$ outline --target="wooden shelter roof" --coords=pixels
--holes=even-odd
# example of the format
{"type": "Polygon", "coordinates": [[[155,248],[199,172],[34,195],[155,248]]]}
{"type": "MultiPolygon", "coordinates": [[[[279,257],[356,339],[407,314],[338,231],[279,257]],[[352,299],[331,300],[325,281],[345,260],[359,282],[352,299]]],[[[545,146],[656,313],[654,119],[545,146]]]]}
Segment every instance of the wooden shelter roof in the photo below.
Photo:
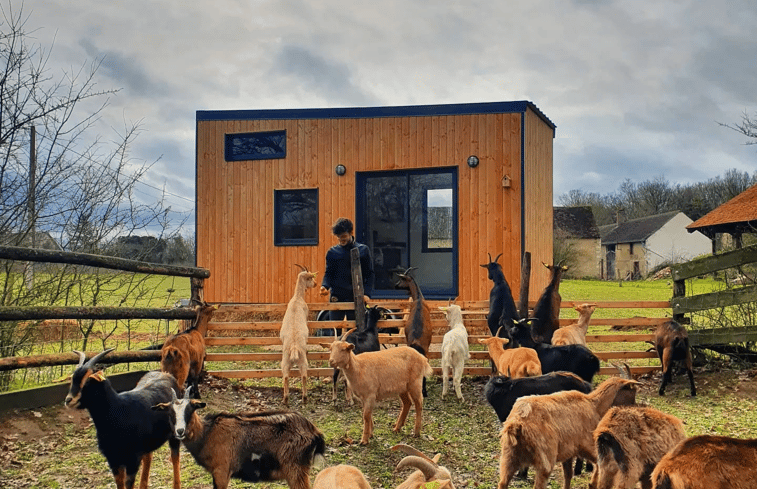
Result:
{"type": "Polygon", "coordinates": [[[686,227],[689,232],[699,231],[711,238],[717,233],[739,234],[744,233],[754,233],[757,229],[757,184],[753,186],[718,207],[686,227]]]}

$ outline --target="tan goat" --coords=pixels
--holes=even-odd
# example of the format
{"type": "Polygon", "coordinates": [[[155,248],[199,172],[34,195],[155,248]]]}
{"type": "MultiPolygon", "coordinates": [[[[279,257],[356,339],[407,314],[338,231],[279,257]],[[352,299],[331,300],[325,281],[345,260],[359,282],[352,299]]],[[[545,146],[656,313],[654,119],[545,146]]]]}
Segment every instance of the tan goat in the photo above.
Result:
{"type": "Polygon", "coordinates": [[[448,469],[437,464],[442,454],[437,454],[432,458],[430,458],[418,450],[408,445],[403,444],[399,444],[392,447],[392,450],[400,450],[407,454],[398,464],[395,470],[400,470],[406,467],[410,467],[419,469],[409,475],[405,481],[395,489],[425,489],[429,488],[440,489],[456,489],[451,481],[452,477],[448,469]]]}
{"type": "Polygon", "coordinates": [[[355,345],[337,340],[330,344],[320,344],[325,348],[330,349],[329,363],[332,368],[340,368],[353,394],[361,400],[363,408],[363,433],[360,443],[366,445],[373,434],[373,410],[377,401],[395,397],[399,397],[402,407],[393,431],[398,433],[406,420],[412,402],[416,412],[414,436],[419,436],[422,424],[422,411],[423,401],[422,390],[423,378],[434,374],[427,359],[413,348],[404,346],[373,352],[365,352],[358,355],[354,354],[355,345]]]}
{"type": "Polygon", "coordinates": [[[580,314],[577,322],[560,328],[553,332],[552,341],[552,345],[560,345],[579,344],[587,347],[586,336],[590,319],[596,308],[596,304],[585,303],[575,306],[574,309],[580,314]]]}
{"type": "Polygon", "coordinates": [[[640,480],[643,489],[652,489],[651,477],[652,470],[664,455],[686,437],[683,424],[677,417],[662,412],[651,407],[641,406],[621,406],[611,408],[604,416],[594,431],[594,436],[598,459],[597,467],[598,475],[598,485],[596,489],[633,489],[640,480]]]}
{"type": "Polygon", "coordinates": [[[477,342],[487,345],[489,354],[499,374],[514,378],[530,377],[542,375],[541,363],[535,350],[531,348],[521,347],[508,349],[504,349],[504,345],[509,343],[509,339],[496,336],[486,338],[479,338],[477,342]]]}
{"type": "Polygon", "coordinates": [[[305,298],[305,291],[316,286],[316,273],[308,271],[306,267],[296,265],[303,270],[298,275],[294,293],[288,304],[282,323],[280,334],[280,338],[282,342],[282,356],[281,365],[283,381],[283,403],[288,406],[289,396],[289,372],[292,364],[297,364],[300,372],[302,387],[302,399],[303,405],[307,400],[307,381],[308,365],[306,345],[309,332],[307,323],[309,310],[305,298]]]}
{"type": "Polygon", "coordinates": [[[315,479],[314,484],[312,489],[371,489],[371,488],[363,473],[357,468],[351,465],[340,464],[340,465],[328,467],[319,472],[315,479]]]}
{"type": "MultiPolygon", "coordinates": [[[[577,391],[564,391],[542,396],[526,396],[517,400],[501,431],[500,477],[498,489],[506,489],[517,472],[526,467],[535,467],[534,489],[544,489],[555,464],[561,463],[564,477],[563,489],[569,489],[573,473],[572,459],[578,457],[596,463],[597,455],[592,434],[602,417],[607,412],[622,389],[636,390],[637,381],[611,377],[588,394],[577,391]]],[[[596,470],[590,487],[596,487],[596,470]]]]}

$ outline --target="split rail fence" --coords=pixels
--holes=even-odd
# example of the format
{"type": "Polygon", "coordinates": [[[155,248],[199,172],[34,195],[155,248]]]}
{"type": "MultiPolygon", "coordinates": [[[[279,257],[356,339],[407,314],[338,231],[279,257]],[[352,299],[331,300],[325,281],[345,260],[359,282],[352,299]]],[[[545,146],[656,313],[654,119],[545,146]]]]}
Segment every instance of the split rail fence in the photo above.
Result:
{"type": "MultiPolygon", "coordinates": [[[[656,353],[652,351],[626,350],[621,345],[653,341],[653,332],[639,333],[593,334],[592,330],[599,326],[624,326],[653,331],[657,325],[671,319],[663,314],[670,311],[670,303],[666,301],[563,301],[561,308],[572,308],[575,303],[592,302],[597,304],[597,308],[634,309],[661,309],[660,317],[607,318],[592,318],[587,336],[589,347],[602,361],[601,374],[612,374],[618,372],[611,362],[625,362],[638,359],[647,359],[652,365],[630,365],[633,374],[641,374],[660,369],[656,353]],[[612,344],[615,350],[606,350],[598,344],[612,344]]],[[[237,364],[267,362],[274,365],[281,360],[279,332],[282,321],[210,321],[206,338],[207,362],[220,362],[237,364]],[[257,351],[242,351],[250,348],[257,351]]],[[[345,324],[341,321],[312,321],[307,322],[312,335],[308,339],[309,376],[330,376],[334,371],[324,363],[328,360],[328,351],[318,345],[333,342],[333,337],[315,336],[315,330],[340,328],[345,324]],[[323,362],[324,366],[318,367],[312,362],[323,362]]],[[[469,334],[470,346],[478,345],[478,339],[490,336],[486,318],[488,301],[457,302],[463,310],[464,322],[469,334]]],[[[441,357],[440,348],[443,336],[448,328],[442,312],[435,312],[448,302],[427,301],[431,307],[434,331],[429,356],[433,366],[441,357]]],[[[208,367],[209,374],[230,378],[248,378],[281,377],[280,368],[260,368],[216,369],[208,367]]],[[[245,304],[221,307],[218,312],[228,312],[243,316],[247,314],[284,313],[287,304],[245,304]]],[[[465,375],[488,375],[490,371],[488,352],[483,349],[479,351],[471,351],[471,358],[465,369],[465,375]]],[[[380,305],[404,315],[409,307],[409,301],[371,301],[371,305],[380,305]]],[[[352,303],[310,303],[310,311],[352,309],[352,303]]],[[[379,334],[379,340],[382,345],[405,345],[405,336],[401,330],[399,335],[379,334]]],[[[403,328],[404,319],[379,320],[378,328],[403,328]]],[[[560,318],[560,325],[572,324],[576,319],[560,318]]],[[[441,368],[434,365],[435,374],[441,374],[441,368]]],[[[353,326],[355,321],[348,321],[348,325],[353,326]]]]}

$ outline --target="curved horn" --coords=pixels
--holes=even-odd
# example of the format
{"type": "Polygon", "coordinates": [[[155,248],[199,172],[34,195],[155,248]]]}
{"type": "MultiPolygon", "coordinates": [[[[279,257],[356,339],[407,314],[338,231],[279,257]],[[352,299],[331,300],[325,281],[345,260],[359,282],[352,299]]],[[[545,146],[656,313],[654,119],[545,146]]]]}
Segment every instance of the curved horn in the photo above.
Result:
{"type": "Polygon", "coordinates": [[[75,353],[79,355],[79,361],[77,365],[77,367],[81,366],[84,364],[86,357],[86,356],[83,352],[75,350],[71,350],[75,353]]]}
{"type": "Polygon", "coordinates": [[[489,260],[489,263],[492,263],[492,259],[491,254],[487,252],[489,260]]]}
{"type": "Polygon", "coordinates": [[[497,330],[494,336],[497,337],[499,336],[499,333],[504,326],[500,326],[497,330]]]}
{"type": "Polygon", "coordinates": [[[355,331],[356,331],[357,328],[352,328],[349,330],[344,332],[341,338],[340,337],[340,341],[345,341],[345,338],[350,334],[355,331]]]}
{"type": "Polygon", "coordinates": [[[308,272],[309,270],[305,267],[301,265],[295,263],[295,265],[301,269],[303,271],[308,272]]]}
{"type": "Polygon", "coordinates": [[[429,462],[433,462],[433,460],[415,448],[409,445],[405,444],[398,444],[391,447],[393,451],[399,450],[406,454],[411,456],[415,456],[423,458],[429,461],[429,462]]]}
{"type": "Polygon", "coordinates": [[[494,263],[497,263],[499,259],[503,254],[504,253],[500,253],[494,260],[494,263]]]}
{"type": "MultiPolygon", "coordinates": [[[[184,394],[183,399],[190,399],[191,397],[191,391],[192,387],[190,386],[188,386],[185,390],[184,394]]],[[[173,390],[172,391],[173,393],[173,390]]]]}
{"type": "Polygon", "coordinates": [[[416,456],[407,456],[398,463],[396,470],[400,470],[400,469],[408,466],[420,470],[423,474],[426,481],[433,479],[436,475],[438,468],[438,466],[429,459],[416,456]]]}
{"type": "Polygon", "coordinates": [[[626,379],[628,380],[632,380],[632,374],[631,376],[630,368],[627,363],[623,363],[623,364],[622,368],[621,365],[617,363],[613,363],[612,365],[616,367],[618,369],[620,378],[626,379]]]}
{"type": "Polygon", "coordinates": [[[93,357],[87,362],[83,365],[88,368],[93,368],[100,359],[110,352],[114,350],[114,348],[109,348],[99,353],[93,357]]]}

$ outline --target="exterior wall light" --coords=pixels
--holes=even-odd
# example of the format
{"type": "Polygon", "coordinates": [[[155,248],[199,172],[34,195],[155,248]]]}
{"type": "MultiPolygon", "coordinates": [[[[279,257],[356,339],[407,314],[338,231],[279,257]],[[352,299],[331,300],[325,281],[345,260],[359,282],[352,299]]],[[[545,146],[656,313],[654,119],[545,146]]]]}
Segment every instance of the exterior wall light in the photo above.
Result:
{"type": "Polygon", "coordinates": [[[478,166],[479,162],[479,158],[474,155],[472,155],[468,157],[467,162],[468,166],[472,168],[474,168],[478,166]]]}
{"type": "Polygon", "coordinates": [[[346,174],[346,167],[342,164],[338,164],[335,168],[335,172],[338,176],[342,176],[346,174]]]}

